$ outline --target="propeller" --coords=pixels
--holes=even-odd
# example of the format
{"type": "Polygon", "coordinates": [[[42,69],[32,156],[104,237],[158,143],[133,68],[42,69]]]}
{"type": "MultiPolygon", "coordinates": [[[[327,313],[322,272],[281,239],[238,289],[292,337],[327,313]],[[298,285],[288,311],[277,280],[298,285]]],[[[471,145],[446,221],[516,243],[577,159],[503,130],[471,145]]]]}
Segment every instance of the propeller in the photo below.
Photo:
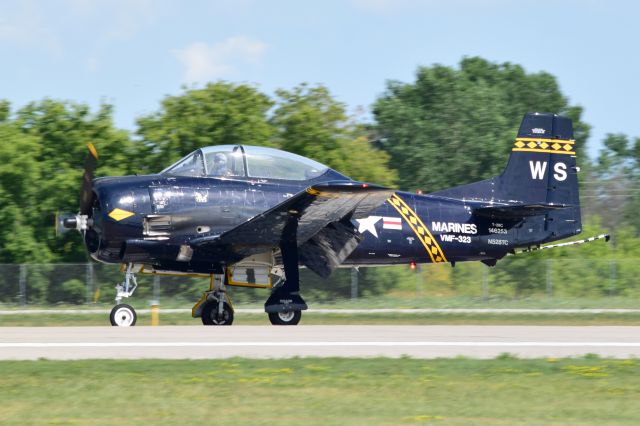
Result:
{"type": "Polygon", "coordinates": [[[97,151],[92,143],[87,143],[88,152],[89,151],[85,159],[83,177],[80,195],[80,215],[88,215],[91,209],[94,172],[97,167],[98,158],[99,158],[97,151]]]}
{"type": "Polygon", "coordinates": [[[55,223],[56,237],[70,229],[76,229],[84,233],[90,225],[91,220],[87,218],[92,209],[93,183],[94,173],[96,169],[99,156],[95,147],[92,143],[87,143],[88,152],[84,164],[84,170],[83,174],[79,200],[79,214],[63,214],[56,212],[55,223]]]}

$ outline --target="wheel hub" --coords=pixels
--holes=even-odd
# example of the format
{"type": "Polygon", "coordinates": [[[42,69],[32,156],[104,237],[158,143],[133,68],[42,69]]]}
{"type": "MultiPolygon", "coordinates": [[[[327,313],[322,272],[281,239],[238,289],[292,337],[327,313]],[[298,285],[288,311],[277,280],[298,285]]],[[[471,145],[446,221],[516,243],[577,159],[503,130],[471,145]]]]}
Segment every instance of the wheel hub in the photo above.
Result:
{"type": "Polygon", "coordinates": [[[129,309],[125,308],[119,308],[115,313],[114,318],[118,326],[122,327],[126,327],[131,326],[134,318],[133,313],[129,309]]]}
{"type": "Polygon", "coordinates": [[[289,322],[290,321],[294,318],[295,314],[294,311],[288,311],[284,312],[279,312],[278,315],[281,320],[285,322],[289,322]]]}

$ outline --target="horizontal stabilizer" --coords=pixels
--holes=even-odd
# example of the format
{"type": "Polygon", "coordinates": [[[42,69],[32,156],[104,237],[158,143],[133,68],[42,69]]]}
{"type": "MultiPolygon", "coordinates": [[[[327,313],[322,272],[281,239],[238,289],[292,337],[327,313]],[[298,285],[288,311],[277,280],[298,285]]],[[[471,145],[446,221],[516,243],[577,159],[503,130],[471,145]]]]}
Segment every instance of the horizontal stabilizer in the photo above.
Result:
{"type": "Polygon", "coordinates": [[[516,205],[505,205],[481,207],[474,209],[474,213],[479,216],[494,218],[514,219],[545,214],[554,211],[566,209],[573,206],[558,204],[518,204],[516,205]]]}

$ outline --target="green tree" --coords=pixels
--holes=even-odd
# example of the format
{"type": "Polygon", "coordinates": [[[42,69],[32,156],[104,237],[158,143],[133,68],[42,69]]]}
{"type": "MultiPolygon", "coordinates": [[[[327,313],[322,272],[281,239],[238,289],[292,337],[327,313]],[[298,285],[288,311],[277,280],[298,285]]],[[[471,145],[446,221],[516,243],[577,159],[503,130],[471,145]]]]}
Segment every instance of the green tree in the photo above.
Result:
{"type": "Polygon", "coordinates": [[[277,90],[277,104],[271,121],[276,129],[276,143],[282,149],[315,159],[355,179],[393,186],[397,178],[396,173],[389,166],[389,154],[374,148],[367,140],[365,129],[350,122],[344,105],[333,98],[327,88],[321,85],[312,87],[302,84],[291,90],[277,90]]]}
{"type": "Polygon", "coordinates": [[[580,120],[582,109],[571,105],[562,94],[554,77],[544,72],[528,74],[519,66],[508,63],[497,64],[475,57],[462,59],[458,69],[439,65],[418,68],[415,83],[388,82],[386,92],[374,103],[375,128],[383,149],[391,155],[392,163],[399,172],[401,188],[420,188],[430,192],[452,186],[482,179],[498,174],[504,167],[523,114],[529,111],[555,112],[573,118],[579,156],[584,153],[589,127],[580,120]]]}
{"type": "Polygon", "coordinates": [[[39,165],[37,161],[41,148],[36,138],[23,134],[12,122],[4,121],[0,123],[0,159],[0,263],[7,263],[18,261],[29,261],[33,258],[47,260],[51,258],[48,248],[37,233],[37,224],[33,223],[33,206],[38,194],[39,165]]]}
{"type": "Polygon", "coordinates": [[[87,259],[78,234],[70,232],[59,238],[55,237],[54,219],[56,211],[73,212],[78,211],[78,199],[81,182],[82,168],[88,142],[94,143],[101,155],[97,175],[120,175],[130,173],[135,153],[127,132],[115,129],[112,122],[112,107],[104,104],[93,115],[87,105],[45,99],[39,102],[30,103],[12,116],[7,106],[6,118],[0,122],[0,183],[0,248],[0,262],[31,263],[57,261],[77,261],[87,259]]]}
{"type": "Polygon", "coordinates": [[[630,226],[634,228],[636,235],[640,234],[640,217],[637,213],[640,208],[640,198],[637,193],[640,188],[640,138],[631,139],[625,134],[608,134],[605,138],[591,178],[584,188],[583,193],[589,204],[589,211],[596,211],[608,220],[606,224],[610,231],[618,232],[619,227],[630,226]]]}
{"type": "Polygon", "coordinates": [[[272,100],[252,86],[244,84],[236,84],[225,82],[208,83],[203,89],[185,89],[184,93],[176,96],[168,96],[163,99],[159,111],[138,120],[138,134],[142,139],[147,172],[158,172],[195,149],[206,146],[228,144],[272,145],[273,128],[268,122],[267,114],[273,104],[272,100]]]}

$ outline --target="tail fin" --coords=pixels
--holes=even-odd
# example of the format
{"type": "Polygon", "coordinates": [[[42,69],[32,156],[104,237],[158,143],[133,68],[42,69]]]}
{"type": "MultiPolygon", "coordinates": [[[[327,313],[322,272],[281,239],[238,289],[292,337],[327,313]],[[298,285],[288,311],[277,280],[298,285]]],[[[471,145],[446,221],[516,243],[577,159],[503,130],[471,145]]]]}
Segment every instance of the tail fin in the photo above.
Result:
{"type": "Polygon", "coordinates": [[[541,215],[547,215],[548,221],[555,221],[553,228],[557,228],[562,223],[561,227],[553,232],[554,240],[581,232],[576,156],[572,122],[569,118],[547,113],[527,113],[523,118],[506,167],[502,174],[490,179],[440,191],[432,195],[468,200],[477,206],[477,214],[508,217],[512,218],[541,215]]]}

